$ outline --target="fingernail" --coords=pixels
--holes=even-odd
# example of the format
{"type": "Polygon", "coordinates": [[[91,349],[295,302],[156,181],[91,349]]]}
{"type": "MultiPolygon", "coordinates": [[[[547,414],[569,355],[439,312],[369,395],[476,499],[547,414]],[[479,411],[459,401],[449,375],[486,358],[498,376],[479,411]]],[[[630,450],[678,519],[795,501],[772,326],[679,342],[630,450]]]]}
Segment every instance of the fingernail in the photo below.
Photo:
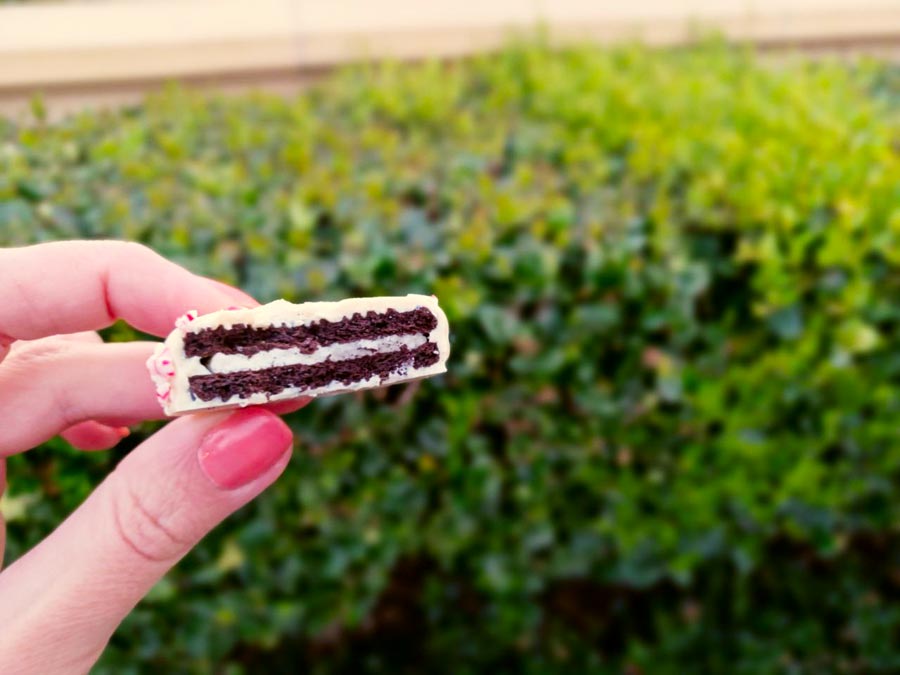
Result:
{"type": "Polygon", "coordinates": [[[260,303],[250,295],[239,289],[214,279],[208,278],[206,279],[211,282],[217,289],[228,297],[232,301],[232,305],[244,308],[252,308],[260,305],[260,303]]]}
{"type": "Polygon", "coordinates": [[[273,414],[259,408],[248,408],[234,413],[222,424],[211,431],[204,437],[199,450],[199,464],[209,479],[220,488],[231,490],[246,485],[266,473],[284,454],[292,444],[292,434],[282,420],[273,414]]]}

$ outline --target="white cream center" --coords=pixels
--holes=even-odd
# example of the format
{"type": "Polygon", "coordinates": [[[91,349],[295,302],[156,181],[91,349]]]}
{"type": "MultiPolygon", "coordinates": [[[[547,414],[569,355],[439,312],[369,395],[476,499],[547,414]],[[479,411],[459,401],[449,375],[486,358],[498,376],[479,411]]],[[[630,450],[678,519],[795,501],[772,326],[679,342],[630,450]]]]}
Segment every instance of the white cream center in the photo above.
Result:
{"type": "Polygon", "coordinates": [[[213,374],[261,370],[279,366],[300,365],[309,365],[326,361],[339,361],[357,358],[381,352],[396,351],[404,347],[412,349],[425,343],[429,339],[425,334],[390,336],[374,340],[361,340],[353,342],[330,345],[318,348],[314,353],[304,354],[298,348],[274,349],[247,356],[239,354],[216,354],[210,357],[208,371],[213,374]]]}

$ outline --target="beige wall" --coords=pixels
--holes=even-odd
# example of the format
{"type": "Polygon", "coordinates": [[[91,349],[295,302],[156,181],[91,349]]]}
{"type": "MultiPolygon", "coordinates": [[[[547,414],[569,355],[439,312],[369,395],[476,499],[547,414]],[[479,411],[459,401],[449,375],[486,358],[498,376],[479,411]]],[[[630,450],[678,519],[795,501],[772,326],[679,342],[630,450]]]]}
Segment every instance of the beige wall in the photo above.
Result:
{"type": "Polygon", "coordinates": [[[61,104],[90,100],[113,102],[134,97],[157,81],[177,77],[210,82],[228,87],[240,87],[252,82],[284,87],[294,86],[324,67],[368,56],[394,56],[404,58],[461,55],[502,45],[512,30],[532,29],[542,23],[559,39],[589,39],[605,41],[636,38],[660,45],[688,40],[697,26],[711,27],[737,38],[754,40],[766,44],[832,48],[845,46],[894,52],[900,45],[900,0],[303,0],[96,0],[61,4],[0,6],[0,110],[18,107],[37,89],[61,104]]]}

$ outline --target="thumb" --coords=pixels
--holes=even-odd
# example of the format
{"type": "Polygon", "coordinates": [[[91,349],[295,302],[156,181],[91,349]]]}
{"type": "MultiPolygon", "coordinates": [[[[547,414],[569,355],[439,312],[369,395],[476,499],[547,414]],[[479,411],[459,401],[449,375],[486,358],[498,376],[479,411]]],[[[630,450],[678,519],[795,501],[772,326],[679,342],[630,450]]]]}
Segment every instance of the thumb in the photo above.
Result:
{"type": "Polygon", "coordinates": [[[271,412],[256,408],[177,419],[134,450],[56,531],[0,575],[0,673],[85,673],[97,659],[116,627],[151,587],[215,525],[264,490],[284,469],[290,457],[291,434],[287,426],[271,412]]]}

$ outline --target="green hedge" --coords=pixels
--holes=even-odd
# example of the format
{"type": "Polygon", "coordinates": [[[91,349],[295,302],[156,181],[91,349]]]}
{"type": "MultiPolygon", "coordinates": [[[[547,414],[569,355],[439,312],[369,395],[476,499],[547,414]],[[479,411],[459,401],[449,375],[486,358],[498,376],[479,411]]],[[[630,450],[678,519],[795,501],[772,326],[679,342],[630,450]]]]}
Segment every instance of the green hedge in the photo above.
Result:
{"type": "MultiPolygon", "coordinates": [[[[425,382],[412,396],[400,389],[320,401],[290,418],[301,440],[294,462],[276,488],[211,536],[154,590],[117,633],[97,672],[292,672],[298,664],[313,672],[871,673],[900,671],[900,162],[900,81],[893,69],[874,63],[761,62],[747,51],[711,44],[683,51],[550,49],[532,43],[460,64],[390,65],[352,69],[291,100],[263,94],[226,99],[172,88],[132,110],[0,127],[0,245],[78,237],[116,237],[141,241],[196,271],[241,285],[261,299],[330,299],[362,294],[435,292],[452,320],[453,352],[449,375],[425,382]]],[[[126,451],[84,456],[54,442],[10,463],[10,552],[13,558],[48,532],[126,451]]]]}

